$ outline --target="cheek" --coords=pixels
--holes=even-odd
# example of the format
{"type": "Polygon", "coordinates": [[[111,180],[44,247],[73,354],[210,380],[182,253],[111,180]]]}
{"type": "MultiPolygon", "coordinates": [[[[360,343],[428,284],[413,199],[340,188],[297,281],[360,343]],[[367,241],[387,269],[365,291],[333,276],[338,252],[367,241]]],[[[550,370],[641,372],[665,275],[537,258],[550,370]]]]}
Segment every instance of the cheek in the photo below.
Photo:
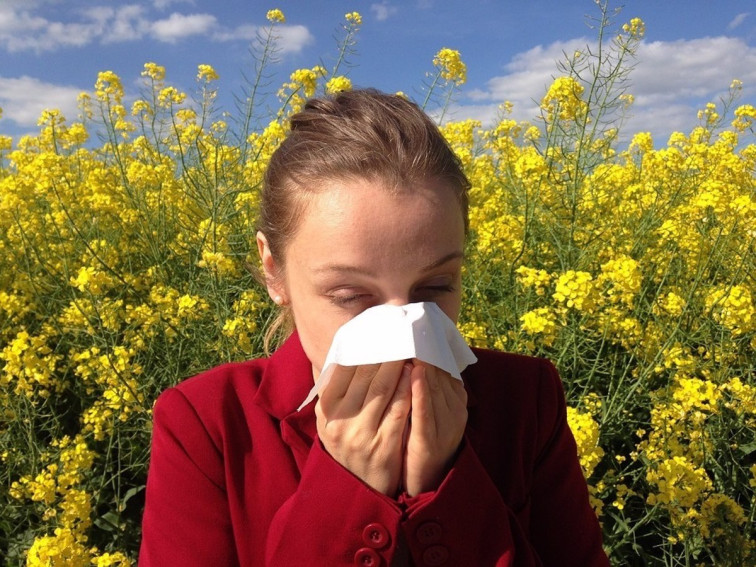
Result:
{"type": "Polygon", "coordinates": [[[445,314],[456,324],[458,321],[459,314],[461,309],[461,294],[457,292],[441,300],[437,301],[438,305],[445,314]]]}
{"type": "Polygon", "coordinates": [[[298,309],[293,301],[292,306],[295,325],[297,331],[305,353],[312,364],[315,377],[321,370],[334,335],[337,329],[348,320],[329,313],[327,309],[309,308],[298,309]]]}

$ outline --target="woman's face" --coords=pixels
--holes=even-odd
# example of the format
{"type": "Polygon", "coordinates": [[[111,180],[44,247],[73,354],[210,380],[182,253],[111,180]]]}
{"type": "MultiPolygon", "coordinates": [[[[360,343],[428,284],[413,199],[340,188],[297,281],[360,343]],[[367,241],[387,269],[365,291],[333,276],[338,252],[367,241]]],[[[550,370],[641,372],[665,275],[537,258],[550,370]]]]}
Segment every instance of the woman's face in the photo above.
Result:
{"type": "Polygon", "coordinates": [[[258,233],[258,244],[272,297],[279,296],[290,305],[302,345],[313,366],[313,375],[318,377],[335,333],[340,326],[366,309],[379,304],[403,305],[411,302],[430,301],[437,303],[450,319],[457,321],[461,299],[460,289],[464,242],[464,225],[459,203],[453,190],[444,185],[423,184],[393,194],[377,182],[361,180],[350,182],[333,182],[312,198],[305,210],[294,238],[285,246],[283,278],[270,253],[264,236],[258,233]]]}

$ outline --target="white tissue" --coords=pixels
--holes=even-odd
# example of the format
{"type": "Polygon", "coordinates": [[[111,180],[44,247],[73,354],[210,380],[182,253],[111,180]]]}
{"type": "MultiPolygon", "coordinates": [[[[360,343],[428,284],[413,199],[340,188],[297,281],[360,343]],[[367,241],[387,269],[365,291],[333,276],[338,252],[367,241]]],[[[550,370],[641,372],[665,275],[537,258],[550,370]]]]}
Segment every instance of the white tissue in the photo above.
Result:
{"type": "Polygon", "coordinates": [[[335,334],[320,375],[299,409],[307,405],[328,383],[336,365],[353,366],[416,358],[443,370],[461,381],[461,371],[469,365],[475,363],[477,359],[468,346],[454,324],[434,302],[423,302],[400,306],[384,304],[366,310],[339,328],[335,334]]]}

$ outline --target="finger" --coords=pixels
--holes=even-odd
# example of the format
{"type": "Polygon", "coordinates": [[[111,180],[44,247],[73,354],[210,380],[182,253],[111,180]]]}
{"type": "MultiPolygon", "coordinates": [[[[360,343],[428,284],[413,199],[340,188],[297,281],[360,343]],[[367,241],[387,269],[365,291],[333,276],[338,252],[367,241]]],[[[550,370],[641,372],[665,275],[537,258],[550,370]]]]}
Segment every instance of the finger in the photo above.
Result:
{"type": "Polygon", "coordinates": [[[404,433],[410,410],[411,404],[411,383],[410,379],[412,368],[412,364],[405,362],[402,367],[400,377],[391,399],[387,405],[381,420],[390,430],[395,424],[404,433]]]}
{"type": "Polygon", "coordinates": [[[352,366],[347,366],[335,365],[330,379],[327,385],[323,388],[319,394],[319,401],[321,408],[327,414],[343,399],[352,381],[356,371],[356,367],[352,366]]]}
{"type": "Polygon", "coordinates": [[[403,369],[405,362],[401,360],[383,363],[373,377],[368,386],[364,399],[362,408],[370,424],[376,427],[380,423],[389,405],[395,397],[398,386],[402,376],[403,369]]]}
{"type": "Polygon", "coordinates": [[[444,430],[449,431],[454,429],[454,424],[460,424],[464,425],[466,421],[467,411],[467,394],[463,384],[460,380],[453,378],[450,374],[435,367],[431,367],[427,370],[431,375],[435,374],[439,387],[439,396],[433,396],[434,410],[434,417],[438,431],[444,430]]]}
{"type": "Polygon", "coordinates": [[[424,437],[435,435],[436,427],[436,423],[434,413],[434,405],[433,394],[428,379],[428,374],[426,366],[421,363],[414,366],[411,376],[412,409],[413,421],[412,430],[419,433],[424,437]]]}
{"type": "Polygon", "coordinates": [[[366,397],[374,379],[381,369],[382,364],[367,364],[351,367],[355,369],[352,379],[348,385],[343,397],[344,402],[349,406],[361,410],[365,403],[366,397]]]}
{"type": "Polygon", "coordinates": [[[447,383],[447,387],[444,389],[446,396],[446,403],[449,410],[456,413],[461,410],[466,410],[467,406],[467,392],[462,381],[449,376],[447,383]]]}

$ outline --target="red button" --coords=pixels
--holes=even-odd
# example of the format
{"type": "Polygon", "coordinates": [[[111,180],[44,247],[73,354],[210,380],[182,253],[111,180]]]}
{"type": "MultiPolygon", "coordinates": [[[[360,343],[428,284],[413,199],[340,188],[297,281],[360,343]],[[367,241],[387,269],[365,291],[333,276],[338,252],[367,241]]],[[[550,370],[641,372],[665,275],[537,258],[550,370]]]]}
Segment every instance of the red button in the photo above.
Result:
{"type": "Polygon", "coordinates": [[[418,527],[416,531],[416,536],[419,542],[424,545],[441,542],[442,532],[442,528],[439,523],[430,521],[432,522],[425,522],[418,527]]]}
{"type": "Polygon", "coordinates": [[[449,558],[449,552],[446,547],[439,545],[435,545],[427,548],[423,553],[422,559],[426,565],[435,567],[445,564],[449,558]]]}
{"type": "Polygon", "coordinates": [[[387,546],[390,542],[390,535],[385,527],[378,523],[370,523],[363,531],[363,540],[365,544],[374,549],[381,549],[387,546]]]}
{"type": "Polygon", "coordinates": [[[361,548],[356,553],[354,559],[354,563],[359,566],[370,567],[378,567],[381,563],[381,558],[376,551],[370,548],[361,548]]]}

